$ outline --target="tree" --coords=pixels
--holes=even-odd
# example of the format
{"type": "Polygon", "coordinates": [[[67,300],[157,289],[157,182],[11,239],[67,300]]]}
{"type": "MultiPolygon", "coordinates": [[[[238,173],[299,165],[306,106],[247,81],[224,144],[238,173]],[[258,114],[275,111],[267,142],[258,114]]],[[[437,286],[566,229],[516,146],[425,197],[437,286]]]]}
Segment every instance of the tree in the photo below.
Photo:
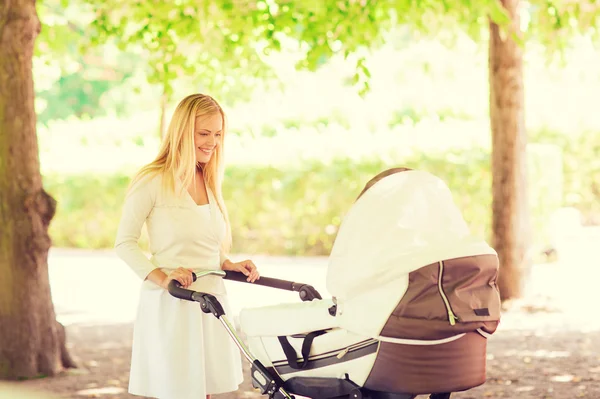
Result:
{"type": "MultiPolygon", "coordinates": [[[[515,39],[506,36],[502,39],[500,27],[495,22],[490,21],[489,56],[490,113],[492,141],[492,245],[498,252],[501,268],[498,284],[502,299],[509,299],[521,296],[521,290],[523,271],[530,264],[527,258],[530,236],[530,226],[527,195],[526,133],[525,126],[524,102],[523,63],[522,49],[515,39]]],[[[520,20],[517,9],[519,0],[501,0],[510,16],[510,29],[521,37],[519,28],[520,20]]]]}
{"type": "MultiPolygon", "coordinates": [[[[47,257],[51,242],[47,230],[56,209],[56,201],[43,189],[36,131],[32,61],[36,45],[46,57],[69,61],[80,58],[81,54],[73,51],[71,39],[75,38],[80,50],[90,43],[83,40],[81,21],[66,21],[41,36],[42,41],[35,43],[41,28],[35,0],[0,0],[0,227],[0,363],[0,379],[18,379],[57,374],[65,368],[76,366],[66,349],[64,327],[57,322],[50,291],[47,257]]],[[[170,2],[139,2],[123,8],[121,3],[97,2],[91,22],[104,28],[96,30],[94,46],[81,53],[93,53],[110,41],[115,41],[119,47],[141,52],[149,68],[148,81],[162,85],[166,101],[172,90],[172,79],[179,74],[202,77],[197,85],[242,99],[248,98],[248,90],[258,79],[269,77],[269,69],[263,66],[253,46],[241,35],[236,38],[222,34],[224,26],[210,22],[199,27],[190,10],[201,12],[206,20],[214,4],[181,8],[172,7],[170,2]],[[133,13],[132,22],[142,22],[141,29],[129,36],[128,31],[110,28],[113,18],[124,18],[133,13]],[[173,17],[179,22],[172,27],[173,17]]],[[[65,1],[49,0],[42,9],[47,16],[68,6],[65,1]]],[[[85,17],[85,3],[78,3],[83,10],[78,16],[85,17]]]]}
{"type": "Polygon", "coordinates": [[[50,245],[47,229],[55,210],[55,201],[43,190],[38,154],[32,71],[32,58],[35,39],[40,30],[40,23],[36,12],[34,0],[16,0],[0,2],[0,227],[0,328],[0,378],[30,377],[42,374],[53,375],[63,368],[74,365],[65,349],[64,327],[57,323],[51,299],[48,273],[47,256],[50,245]]]}
{"type": "Polygon", "coordinates": [[[529,14],[525,12],[526,2],[519,0],[500,0],[508,16],[509,28],[504,32],[494,20],[490,20],[489,35],[489,63],[490,111],[492,142],[492,245],[498,252],[501,266],[498,284],[503,300],[517,298],[521,295],[524,272],[530,265],[529,257],[531,232],[528,204],[526,154],[527,135],[525,122],[523,69],[524,37],[521,27],[521,13],[532,17],[532,31],[529,38],[535,37],[545,43],[549,52],[563,48],[569,35],[578,29],[584,31],[593,26],[598,19],[600,8],[592,2],[537,2],[530,4],[529,14]]]}

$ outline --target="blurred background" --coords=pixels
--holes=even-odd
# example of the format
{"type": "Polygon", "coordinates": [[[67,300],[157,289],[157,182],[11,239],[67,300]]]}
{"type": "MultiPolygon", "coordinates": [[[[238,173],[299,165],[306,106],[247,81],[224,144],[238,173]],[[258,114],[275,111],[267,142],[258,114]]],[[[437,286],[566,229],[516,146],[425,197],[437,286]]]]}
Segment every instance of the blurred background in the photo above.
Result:
{"type": "MultiPolygon", "coordinates": [[[[110,40],[85,57],[79,53],[77,31],[70,32],[62,55],[39,53],[34,66],[41,164],[45,187],[58,200],[58,210],[50,229],[55,246],[91,249],[111,248],[128,179],[136,169],[155,157],[161,136],[178,101],[190,92],[208,92],[221,102],[228,115],[229,133],[226,139],[227,168],[224,191],[230,210],[236,251],[277,255],[327,255],[344,212],[370,177],[387,167],[400,166],[427,170],[447,181],[473,230],[489,239],[491,215],[491,189],[490,132],[487,41],[476,42],[459,32],[450,39],[425,37],[401,25],[385,34],[385,43],[365,52],[363,64],[369,73],[369,91],[362,94],[356,55],[334,54],[315,71],[294,68],[303,55],[291,39],[282,51],[260,56],[261,75],[229,69],[201,69],[191,76],[174,76],[169,82],[171,92],[167,101],[162,83],[148,83],[148,60],[137,55],[141,48],[122,50],[110,40]]],[[[589,36],[573,38],[559,56],[549,57],[544,46],[529,43],[524,58],[524,81],[530,203],[536,253],[551,247],[558,229],[552,223],[560,208],[571,208],[572,220],[588,225],[600,224],[600,124],[597,95],[600,90],[600,52],[589,36]]],[[[41,5],[48,36],[55,29],[69,29],[64,22],[82,20],[77,1],[58,12],[41,5]]]]}

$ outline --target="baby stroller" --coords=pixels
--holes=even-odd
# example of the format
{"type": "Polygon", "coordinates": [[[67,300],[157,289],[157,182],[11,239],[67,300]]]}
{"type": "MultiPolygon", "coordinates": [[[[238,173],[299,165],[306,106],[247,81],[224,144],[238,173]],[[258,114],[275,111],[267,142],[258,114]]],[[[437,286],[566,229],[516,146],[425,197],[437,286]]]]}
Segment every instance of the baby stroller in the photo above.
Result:
{"type": "MultiPolygon", "coordinates": [[[[483,384],[486,379],[486,339],[496,331],[500,318],[500,299],[496,283],[498,260],[496,252],[483,241],[472,236],[446,185],[436,177],[421,171],[406,171],[385,176],[363,192],[344,218],[328,260],[326,287],[333,297],[324,299],[311,285],[265,277],[253,283],[298,292],[302,302],[241,310],[240,328],[247,338],[248,346],[239,338],[216,298],[209,294],[182,289],[177,281],[170,282],[169,291],[174,297],[199,302],[202,310],[218,318],[251,365],[252,386],[270,398],[291,398],[295,395],[318,399],[348,398],[393,399],[413,399],[420,395],[430,395],[430,399],[449,399],[453,392],[463,391],[483,384]]],[[[246,277],[240,273],[220,270],[200,274],[217,274],[226,279],[245,282],[246,277]]]]}

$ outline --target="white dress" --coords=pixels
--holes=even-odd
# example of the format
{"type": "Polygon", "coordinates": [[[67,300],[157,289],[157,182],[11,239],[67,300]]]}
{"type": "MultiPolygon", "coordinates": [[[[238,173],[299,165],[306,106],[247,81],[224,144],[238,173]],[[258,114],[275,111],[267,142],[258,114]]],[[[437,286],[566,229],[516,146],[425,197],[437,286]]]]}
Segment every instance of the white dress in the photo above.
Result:
{"type": "MultiPolygon", "coordinates": [[[[219,321],[211,314],[206,314],[201,311],[199,304],[174,298],[165,290],[144,278],[153,270],[160,267],[165,273],[178,267],[192,268],[197,271],[219,269],[224,258],[219,246],[225,235],[225,223],[212,192],[207,188],[210,204],[198,206],[186,191],[179,197],[162,190],[160,176],[151,178],[146,178],[136,185],[126,198],[115,244],[116,253],[143,281],[141,288],[134,331],[129,388],[131,394],[162,399],[202,399],[207,395],[235,391],[243,380],[240,352],[219,321]],[[146,223],[152,257],[148,259],[137,245],[143,223],[146,223]]],[[[221,303],[227,315],[231,313],[222,277],[207,276],[198,279],[189,289],[214,294],[221,303]]]]}

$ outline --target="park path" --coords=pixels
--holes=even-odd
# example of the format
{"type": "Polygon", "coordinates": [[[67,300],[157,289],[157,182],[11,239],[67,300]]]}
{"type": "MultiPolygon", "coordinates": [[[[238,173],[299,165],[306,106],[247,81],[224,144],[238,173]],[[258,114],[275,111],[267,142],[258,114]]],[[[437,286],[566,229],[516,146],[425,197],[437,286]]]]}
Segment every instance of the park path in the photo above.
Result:
{"type": "MultiPolygon", "coordinates": [[[[534,266],[529,277],[524,298],[512,304],[504,313],[500,327],[488,344],[488,381],[481,387],[453,395],[453,399],[506,398],[533,399],[600,398],[600,320],[597,309],[600,304],[600,254],[596,249],[600,241],[600,228],[585,228],[561,242],[558,262],[534,266]]],[[[59,320],[66,325],[70,350],[82,367],[57,378],[33,380],[7,386],[11,394],[5,397],[0,384],[0,399],[15,399],[17,390],[28,389],[57,394],[60,398],[136,399],[127,393],[132,324],[137,304],[138,278],[110,251],[87,251],[53,248],[49,255],[49,268],[53,299],[59,320]]],[[[323,258],[252,257],[263,275],[310,283],[324,296],[328,295],[325,282],[327,259],[323,258]]],[[[226,282],[234,316],[243,308],[299,301],[297,294],[242,283],[226,282]]],[[[215,399],[263,398],[250,388],[247,362],[244,361],[246,380],[237,392],[216,396],[215,399]]],[[[44,399],[41,394],[35,394],[36,399],[44,399]]],[[[246,256],[235,256],[236,261],[246,256]]]]}
{"type": "MultiPolygon", "coordinates": [[[[555,312],[546,312],[541,321],[538,317],[530,322],[516,314],[507,314],[503,319],[503,329],[538,329],[542,321],[545,328],[557,329],[585,326],[589,328],[600,328],[600,317],[590,317],[591,305],[600,303],[600,251],[595,250],[600,243],[600,227],[588,227],[572,235],[559,246],[560,259],[553,263],[535,265],[528,276],[524,298],[516,305],[526,306],[531,310],[555,310],[555,312]]],[[[67,325],[75,323],[127,323],[134,319],[140,281],[127,266],[110,251],[91,251],[67,249],[52,249],[49,255],[49,268],[53,299],[59,320],[67,325]]],[[[280,278],[312,284],[324,297],[329,295],[325,285],[327,257],[280,257],[236,255],[233,260],[251,258],[259,268],[261,275],[280,278]]],[[[283,302],[299,302],[298,294],[254,285],[225,281],[234,315],[243,307],[263,306],[283,302]]]]}

